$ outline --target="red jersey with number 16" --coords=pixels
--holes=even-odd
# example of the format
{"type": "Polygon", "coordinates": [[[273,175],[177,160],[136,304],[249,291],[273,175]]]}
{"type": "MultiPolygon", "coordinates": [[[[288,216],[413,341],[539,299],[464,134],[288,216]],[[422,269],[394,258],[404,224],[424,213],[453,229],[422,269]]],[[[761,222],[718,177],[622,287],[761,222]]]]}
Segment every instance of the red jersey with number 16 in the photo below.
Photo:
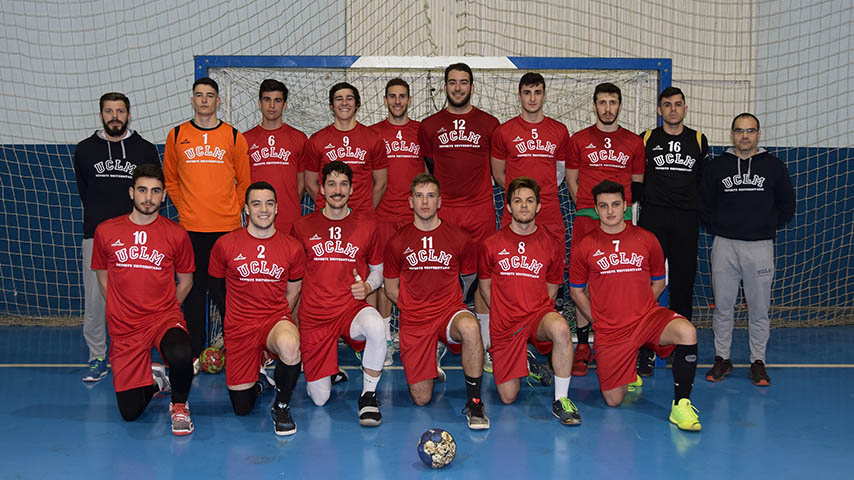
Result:
{"type": "Polygon", "coordinates": [[[410,119],[406,125],[401,126],[393,125],[386,119],[370,127],[380,134],[384,141],[388,160],[388,178],[386,190],[376,210],[378,216],[385,221],[390,222],[404,221],[412,218],[412,212],[409,206],[410,187],[412,181],[415,176],[426,171],[418,140],[418,130],[421,123],[410,119]]]}
{"type": "Polygon", "coordinates": [[[603,132],[595,124],[574,134],[570,140],[570,147],[566,165],[567,169],[578,169],[577,209],[595,208],[592,192],[593,187],[605,180],[612,180],[624,186],[627,204],[631,205],[631,175],[643,175],[645,168],[645,149],[642,139],[637,135],[621,127],[616,132],[603,132]]]}

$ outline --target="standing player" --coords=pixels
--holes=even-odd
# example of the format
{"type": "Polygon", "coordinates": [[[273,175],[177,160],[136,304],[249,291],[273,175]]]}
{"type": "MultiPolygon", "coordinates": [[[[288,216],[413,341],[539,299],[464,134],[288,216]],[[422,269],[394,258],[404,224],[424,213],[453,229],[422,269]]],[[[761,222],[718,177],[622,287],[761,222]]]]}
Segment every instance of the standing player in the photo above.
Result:
{"type": "MultiPolygon", "coordinates": [[[[652,232],[659,242],[669,266],[669,307],[690,321],[692,317],[692,297],[696,272],[698,240],[698,223],[696,209],[697,190],[705,165],[708,161],[708,141],[702,133],[684,126],[683,122],[687,109],[683,92],[675,87],[669,87],[659,93],[657,111],[662,118],[663,126],[645,132],[642,136],[646,150],[646,163],[642,198],[636,198],[642,202],[638,225],[652,232]]],[[[638,373],[643,377],[653,375],[655,356],[651,350],[642,346],[638,358],[638,373]]]]}
{"type": "Polygon", "coordinates": [[[96,226],[103,221],[130,212],[133,204],[126,196],[134,169],[141,164],[151,164],[159,166],[160,162],[156,147],[128,127],[131,119],[129,99],[121,93],[110,92],[100,96],[100,119],[104,127],[77,145],[74,156],[74,169],[78,190],[83,207],[83,239],[82,243],[84,299],[83,336],[89,350],[89,367],[83,378],[83,382],[97,382],[107,374],[107,333],[105,323],[105,301],[99,289],[95,272],[90,268],[93,248],[93,239],[96,226]]]}
{"type": "MultiPolygon", "coordinates": [[[[447,101],[447,107],[424,120],[419,129],[419,143],[427,168],[444,185],[443,204],[440,217],[462,228],[477,244],[495,231],[495,208],[492,196],[492,184],[490,176],[490,156],[493,133],[500,123],[495,117],[471,105],[471,97],[474,91],[474,81],[472,69],[465,62],[448,65],[444,73],[444,89],[447,101]]],[[[489,311],[483,293],[474,293],[475,309],[480,324],[484,347],[489,348],[489,311]]],[[[485,357],[484,369],[491,372],[491,361],[485,357]]]]}
{"type": "Polygon", "coordinates": [[[310,136],[310,153],[305,166],[305,188],[319,211],[325,204],[325,199],[318,194],[319,182],[319,173],[326,164],[337,160],[348,164],[353,171],[353,192],[351,206],[354,210],[367,214],[372,213],[380,201],[386,189],[388,169],[388,161],[383,140],[377,133],[356,120],[356,114],[361,105],[358,89],[349,83],[343,82],[334,85],[330,90],[329,103],[333,116],[333,123],[310,136]]]}
{"type": "MultiPolygon", "coordinates": [[[[228,232],[241,227],[241,215],[245,191],[250,183],[249,163],[247,154],[248,146],[244,137],[236,128],[218,119],[216,111],[220,103],[218,84],[207,76],[194,81],[191,101],[194,111],[193,119],[173,128],[167,136],[164,157],[164,172],[167,191],[179,214],[179,222],[189,233],[196,261],[193,286],[187,298],[184,309],[193,349],[193,357],[197,359],[206,344],[206,314],[205,295],[210,288],[212,293],[222,289],[211,288],[208,267],[211,249],[218,238],[228,232]]],[[[224,298],[212,294],[216,306],[224,313],[224,298]]],[[[198,373],[198,361],[193,364],[198,373]]]]}
{"type": "Polygon", "coordinates": [[[300,348],[307,384],[308,395],[318,407],[326,403],[331,393],[331,376],[338,372],[337,353],[337,338],[342,337],[357,351],[365,349],[362,357],[363,389],[358,404],[360,426],[379,426],[382,418],[376,396],[376,389],[380,378],[387,347],[382,318],[375,308],[366,302],[365,298],[382,285],[382,254],[379,250],[375,222],[371,216],[348,208],[348,201],[353,191],[352,180],[354,171],[342,161],[333,161],[323,166],[320,193],[326,200],[324,207],[307,216],[299,218],[293,227],[293,236],[301,243],[306,255],[306,271],[299,311],[300,348]]]}
{"type": "Polygon", "coordinates": [[[247,187],[244,210],[248,219],[248,226],[222,236],[213,247],[209,271],[213,277],[226,279],[226,294],[227,312],[224,322],[224,338],[229,360],[226,365],[226,381],[234,412],[238,415],[247,415],[253,408],[258,395],[263,391],[264,383],[258,381],[258,368],[265,350],[279,359],[274,370],[276,396],[272,411],[275,434],[282,436],[296,434],[296,425],[291,416],[289,405],[292,393],[300,374],[299,332],[289,306],[295,304],[299,294],[304,270],[305,255],[300,244],[290,236],[278,231],[274,223],[277,215],[276,191],[268,182],[256,182],[247,187]]]}
{"type": "MultiPolygon", "coordinates": [[[[415,176],[426,171],[420,152],[420,147],[418,143],[418,130],[420,123],[409,118],[408,109],[411,104],[410,88],[407,82],[399,77],[388,81],[385,90],[384,103],[388,110],[388,118],[370,127],[382,136],[385,143],[388,160],[388,184],[382,199],[376,209],[381,250],[384,251],[386,242],[399,228],[411,222],[412,216],[409,203],[410,183],[415,176]]],[[[381,290],[377,297],[377,305],[386,326],[387,354],[384,365],[388,366],[392,364],[393,346],[390,329],[392,304],[389,299],[383,294],[381,290]]]]}
{"type": "Polygon", "coordinates": [[[568,398],[573,352],[570,328],[563,317],[554,310],[554,298],[561,283],[566,263],[564,244],[555,241],[551,234],[536,224],[535,219],[541,207],[539,185],[529,177],[518,177],[509,184],[507,190],[507,207],[511,215],[511,222],[485,240],[481,248],[478,263],[478,276],[481,290],[489,301],[493,316],[490,326],[494,373],[499,396],[505,404],[514,402],[520,389],[520,378],[529,375],[526,344],[530,343],[542,354],[552,353],[552,362],[554,369],[554,390],[553,415],[566,425],[578,425],[582,421],[575,404],[568,398]]]}
{"type": "Polygon", "coordinates": [[[434,345],[440,340],[455,354],[461,353],[467,393],[466,413],[469,429],[489,429],[489,420],[485,413],[481,397],[483,346],[477,319],[468,311],[464,303],[459,281],[461,273],[466,284],[472,285],[476,271],[476,246],[463,231],[451,223],[440,220],[437,214],[441,205],[439,182],[431,174],[421,173],[411,181],[410,207],[414,212],[414,222],[402,227],[389,241],[385,251],[384,274],[385,289],[391,300],[397,303],[401,310],[400,325],[401,358],[412,399],[419,407],[428,404],[432,397],[434,379],[438,374],[434,345]]]}
{"type": "MultiPolygon", "coordinates": [[[[577,208],[570,248],[570,259],[573,250],[586,235],[599,228],[599,222],[591,192],[594,186],[607,179],[623,185],[630,206],[633,198],[633,191],[638,190],[643,180],[645,156],[643,143],[639,136],[619,126],[617,122],[622,103],[621,90],[613,83],[602,83],[595,87],[593,101],[597,120],[595,124],[571,136],[566,172],[567,184],[571,197],[577,208]]],[[[581,313],[576,315],[578,345],[571,374],[577,376],[587,375],[589,362],[593,359],[588,342],[590,320],[581,313]]],[[[631,222],[631,209],[624,214],[626,222],[631,222]]]]}
{"type": "Polygon", "coordinates": [[[158,213],[165,198],[163,174],[157,165],[145,164],[135,168],[129,193],[133,203],[133,212],[102,222],[96,229],[91,267],[96,273],[101,291],[106,300],[106,315],[110,336],[110,357],[114,375],[114,388],[120,413],[127,422],[139,418],[155,393],[172,390],[170,412],[173,435],[188,435],[194,431],[187,400],[193,376],[193,363],[190,341],[180,307],[192,286],[194,262],[192,246],[186,230],[158,213]],[[162,366],[152,368],[150,352],[154,346],[170,368],[168,379],[162,366]]]}
{"type": "Polygon", "coordinates": [[[623,185],[606,179],[592,189],[600,226],[580,241],[571,256],[570,273],[570,293],[580,312],[595,321],[596,328],[595,349],[600,388],[607,405],[614,407],[621,403],[630,385],[639,386],[642,382],[636,372],[636,351],[644,345],[665,357],[673,353],[674,398],[669,419],[681,429],[698,431],[701,427],[696,411],[689,399],[696,370],[697,346],[696,331],[689,321],[677,313],[657,305],[656,300],[665,287],[665,271],[663,255],[654,234],[623,221],[627,206],[623,185]]]}
{"type": "Polygon", "coordinates": [[[301,216],[302,209],[301,202],[304,191],[303,173],[302,169],[309,151],[308,138],[304,133],[284,123],[283,114],[287,107],[288,88],[281,82],[273,79],[266,79],[261,84],[259,90],[259,106],[262,116],[261,124],[244,133],[249,147],[248,151],[251,177],[252,182],[265,181],[272,185],[277,193],[278,213],[275,217],[276,230],[285,234],[289,232],[294,221],[301,216]]]}

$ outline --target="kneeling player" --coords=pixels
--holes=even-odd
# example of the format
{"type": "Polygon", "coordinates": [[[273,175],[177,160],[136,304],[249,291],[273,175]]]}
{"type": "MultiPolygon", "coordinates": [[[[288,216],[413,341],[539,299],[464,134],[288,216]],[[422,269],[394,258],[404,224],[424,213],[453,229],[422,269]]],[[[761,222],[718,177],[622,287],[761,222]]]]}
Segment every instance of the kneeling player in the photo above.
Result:
{"type": "Polygon", "coordinates": [[[571,252],[569,279],[572,299],[583,313],[594,320],[596,327],[595,346],[598,378],[604,399],[609,406],[619,406],[630,386],[639,386],[642,382],[636,371],[636,353],[641,346],[647,346],[663,358],[672,354],[675,395],[669,420],[684,430],[700,430],[701,426],[695,409],[689,399],[696,370],[697,342],[696,330],[688,320],[673,311],[658,306],[655,300],[665,287],[665,267],[661,247],[653,234],[623,221],[626,206],[624,186],[606,179],[592,189],[600,227],[580,241],[575,250],[571,252]],[[589,297],[583,290],[589,283],[589,297]]]}
{"type": "Polygon", "coordinates": [[[259,379],[259,368],[265,350],[279,359],[274,370],[276,396],[272,412],[274,431],[277,435],[293,435],[296,431],[296,424],[291,418],[289,406],[292,393],[300,374],[299,333],[290,309],[299,295],[304,269],[305,257],[301,245],[290,236],[276,230],[277,198],[273,187],[268,182],[255,182],[246,190],[244,210],[248,219],[247,227],[230,232],[217,240],[212,251],[209,269],[210,276],[226,279],[226,316],[224,320],[224,336],[228,359],[226,366],[226,382],[235,415],[247,415],[253,408],[257,397],[264,390],[265,382],[259,379]]]}
{"type": "Polygon", "coordinates": [[[192,354],[190,340],[180,306],[191,288],[194,266],[193,250],[187,232],[179,225],[159,215],[159,209],[165,198],[163,174],[157,165],[140,165],[134,170],[130,196],[133,202],[133,212],[100,223],[95,232],[91,267],[96,273],[101,291],[106,300],[106,318],[110,336],[110,357],[114,375],[114,384],[119,410],[125,420],[132,421],[138,418],[156,393],[172,389],[170,411],[173,435],[187,435],[194,431],[187,401],[193,376],[192,354]],[[170,368],[168,379],[162,366],[152,368],[150,354],[151,347],[156,347],[170,368]]]}
{"type": "Polygon", "coordinates": [[[518,177],[509,184],[507,190],[507,208],[511,215],[511,222],[485,240],[479,255],[478,274],[481,290],[489,301],[492,314],[490,325],[491,349],[495,381],[501,401],[508,404],[515,401],[520,389],[520,378],[529,375],[526,346],[529,342],[542,354],[552,353],[552,361],[555,375],[553,413],[563,424],[578,425],[582,421],[575,404],[568,398],[573,352],[570,330],[564,318],[554,310],[554,298],[563,279],[565,257],[563,245],[554,241],[553,235],[536,225],[535,218],[540,208],[540,190],[536,181],[527,177],[518,177]]]}
{"type": "Polygon", "coordinates": [[[382,286],[382,254],[379,249],[374,217],[349,209],[348,201],[353,191],[352,180],[354,171],[342,161],[333,161],[323,166],[321,174],[320,194],[324,195],[326,203],[323,208],[299,219],[294,224],[293,235],[301,244],[306,256],[305,276],[299,311],[300,346],[308,394],[316,405],[325,405],[331,393],[331,376],[338,373],[337,338],[344,338],[357,352],[362,350],[363,390],[358,402],[360,426],[379,426],[382,418],[376,396],[376,390],[386,354],[385,326],[379,312],[365,301],[365,297],[382,286]]]}
{"type": "Polygon", "coordinates": [[[420,407],[431,401],[434,379],[439,374],[436,363],[435,346],[440,340],[455,354],[461,353],[467,393],[466,413],[469,429],[489,429],[489,420],[484,411],[481,395],[483,360],[483,345],[478,321],[465,307],[458,275],[463,274],[464,283],[473,284],[476,267],[476,249],[470,238],[462,230],[448,222],[440,220],[437,213],[441,205],[439,181],[429,174],[423,173],[416,176],[411,183],[409,203],[414,212],[414,221],[398,230],[389,241],[385,253],[384,270],[386,295],[400,307],[400,345],[401,359],[412,399],[420,407]]]}

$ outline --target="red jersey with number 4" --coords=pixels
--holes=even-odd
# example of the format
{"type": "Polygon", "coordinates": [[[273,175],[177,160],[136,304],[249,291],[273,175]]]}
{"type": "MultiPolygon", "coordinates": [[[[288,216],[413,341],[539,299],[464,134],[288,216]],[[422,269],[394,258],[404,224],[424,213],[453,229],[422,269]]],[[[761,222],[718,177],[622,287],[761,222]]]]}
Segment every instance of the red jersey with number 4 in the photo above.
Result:
{"type": "Polygon", "coordinates": [[[418,140],[418,130],[421,123],[410,119],[407,124],[402,126],[393,125],[386,119],[370,127],[384,139],[388,163],[388,178],[386,190],[376,210],[378,216],[385,221],[392,222],[412,219],[412,212],[409,206],[410,187],[412,181],[415,176],[426,171],[418,140]]]}
{"type": "Polygon", "coordinates": [[[451,113],[443,109],[422,121],[418,136],[423,156],[434,159],[434,176],[440,181],[443,205],[450,207],[464,207],[492,201],[492,191],[490,159],[491,144],[493,133],[499,125],[499,121],[493,116],[474,107],[468,113],[460,115],[451,113]]]}
{"type": "Polygon", "coordinates": [[[665,265],[661,247],[653,234],[639,227],[628,224],[620,234],[607,234],[599,228],[582,239],[570,257],[569,282],[572,287],[581,288],[588,285],[594,324],[597,334],[612,334],[633,324],[657,304],[651,288],[651,281],[665,278],[665,265]]]}
{"type": "MultiPolygon", "coordinates": [[[[311,152],[304,169],[313,172],[317,172],[319,176],[323,166],[337,159],[347,164],[353,169],[353,193],[349,201],[350,207],[354,210],[368,213],[373,211],[373,171],[388,168],[388,161],[384,142],[380,135],[357,121],[356,127],[348,131],[340,131],[331,124],[310,136],[311,152]]],[[[323,195],[318,194],[316,209],[322,208],[326,203],[323,195]]]]}
{"type": "Polygon", "coordinates": [[[158,320],[166,314],[171,313],[181,317],[180,305],[176,298],[175,273],[192,273],[195,267],[192,245],[185,228],[160,215],[149,225],[138,225],[132,222],[127,214],[103,222],[97,227],[94,237],[91,269],[108,271],[106,314],[110,336],[114,338],[130,335],[158,320]]]}
{"type": "MultiPolygon", "coordinates": [[[[567,128],[563,123],[547,117],[539,123],[530,123],[517,116],[502,124],[495,132],[492,144],[492,157],[506,162],[505,171],[505,192],[511,181],[522,176],[533,178],[540,185],[541,209],[537,216],[537,223],[557,224],[563,225],[558,195],[557,174],[558,162],[566,162],[570,138],[567,128]]],[[[501,225],[509,224],[510,219],[509,214],[505,209],[501,225]]]]}
{"type": "Polygon", "coordinates": [[[400,291],[397,304],[408,320],[418,319],[413,324],[431,325],[446,309],[463,302],[459,276],[475,273],[477,265],[477,249],[469,236],[458,227],[444,220],[438,227],[431,231],[423,231],[410,224],[403,227],[390,239],[386,247],[383,267],[385,278],[400,278],[400,291]]]}
{"type": "Polygon", "coordinates": [[[595,124],[574,134],[570,140],[570,147],[566,165],[567,169],[578,169],[577,209],[595,208],[592,192],[593,187],[607,179],[617,182],[624,186],[627,204],[631,205],[631,175],[643,175],[645,168],[645,150],[642,139],[637,135],[621,127],[615,132],[602,132],[595,124]]]}
{"type": "Polygon", "coordinates": [[[241,228],[218,238],[211,252],[208,274],[217,278],[226,278],[226,315],[224,325],[226,335],[232,332],[236,333],[261,324],[273,316],[282,317],[291,314],[290,307],[286,298],[287,282],[301,280],[304,274],[305,256],[301,245],[292,237],[278,231],[270,238],[260,239],[253,237],[246,228],[241,228]]]}
{"type": "Polygon", "coordinates": [[[478,263],[478,278],[483,279],[491,279],[490,304],[491,319],[490,330],[503,337],[510,336],[519,329],[519,322],[526,320],[532,314],[554,306],[554,301],[548,296],[547,283],[562,284],[565,265],[564,245],[556,243],[553,237],[543,228],[538,228],[534,233],[522,236],[513,232],[508,225],[488,237],[481,246],[478,263]]]}
{"type": "Polygon", "coordinates": [[[265,181],[271,184],[276,191],[278,211],[275,221],[276,229],[282,232],[288,232],[294,221],[302,215],[301,200],[298,196],[297,178],[304,168],[305,160],[309,153],[308,137],[302,132],[284,123],[280,128],[273,130],[266,130],[259,125],[244,133],[249,146],[250,172],[252,182],[265,181]]]}
{"type": "Polygon", "coordinates": [[[368,265],[379,265],[383,263],[382,254],[379,248],[375,220],[369,215],[353,211],[342,220],[332,220],[325,217],[320,210],[296,220],[291,234],[300,242],[306,257],[305,277],[303,281],[299,314],[301,325],[316,323],[321,320],[335,319],[356,304],[369,305],[363,300],[357,300],[352,296],[350,286],[356,282],[353,270],[355,269],[362,280],[367,280],[369,270],[368,265]]]}

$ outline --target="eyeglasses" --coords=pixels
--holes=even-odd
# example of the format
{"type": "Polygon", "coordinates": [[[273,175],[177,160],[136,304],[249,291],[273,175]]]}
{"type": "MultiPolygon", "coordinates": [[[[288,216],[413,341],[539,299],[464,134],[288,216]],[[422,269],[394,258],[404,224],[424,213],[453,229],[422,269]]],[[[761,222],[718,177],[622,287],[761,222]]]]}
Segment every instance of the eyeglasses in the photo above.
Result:
{"type": "Polygon", "coordinates": [[[747,134],[754,134],[756,133],[760,130],[756,128],[741,129],[743,128],[736,128],[732,131],[736,134],[741,135],[746,133],[747,134]]]}

